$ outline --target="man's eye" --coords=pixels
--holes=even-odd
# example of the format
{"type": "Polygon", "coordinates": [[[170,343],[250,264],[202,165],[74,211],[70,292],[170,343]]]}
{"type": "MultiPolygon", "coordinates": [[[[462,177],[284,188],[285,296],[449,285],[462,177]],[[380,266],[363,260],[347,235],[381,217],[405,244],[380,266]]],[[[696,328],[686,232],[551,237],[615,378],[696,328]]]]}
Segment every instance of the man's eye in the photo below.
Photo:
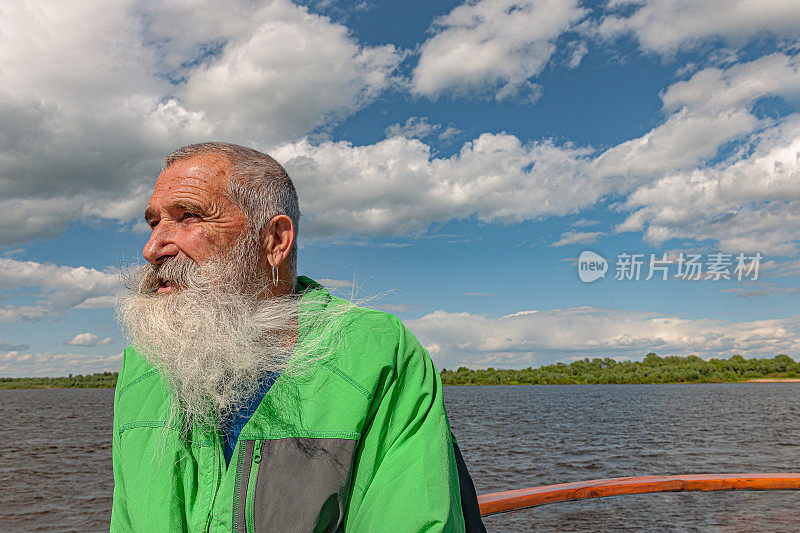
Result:
{"type": "Polygon", "coordinates": [[[192,219],[196,219],[200,218],[200,215],[196,213],[190,213],[188,212],[183,214],[182,220],[192,219]]]}

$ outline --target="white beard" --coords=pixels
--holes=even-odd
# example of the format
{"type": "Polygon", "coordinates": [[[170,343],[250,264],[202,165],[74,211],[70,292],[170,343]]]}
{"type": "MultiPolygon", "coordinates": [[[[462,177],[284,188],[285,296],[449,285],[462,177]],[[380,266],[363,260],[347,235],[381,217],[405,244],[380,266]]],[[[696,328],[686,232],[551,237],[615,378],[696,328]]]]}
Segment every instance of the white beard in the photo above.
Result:
{"type": "MultiPolygon", "coordinates": [[[[204,431],[219,428],[220,422],[243,406],[259,389],[261,379],[270,373],[286,373],[295,348],[299,295],[259,298],[266,286],[263,274],[257,271],[258,243],[246,231],[230,252],[200,265],[184,256],[171,258],[160,265],[148,264],[130,269],[123,276],[129,292],[117,303],[117,317],[126,334],[139,353],[158,370],[165,380],[171,393],[170,425],[179,427],[184,438],[196,423],[204,431]],[[163,281],[175,281],[177,290],[164,293],[155,292],[163,281]]],[[[308,367],[309,355],[316,352],[315,347],[305,346],[303,366],[308,367]]]]}

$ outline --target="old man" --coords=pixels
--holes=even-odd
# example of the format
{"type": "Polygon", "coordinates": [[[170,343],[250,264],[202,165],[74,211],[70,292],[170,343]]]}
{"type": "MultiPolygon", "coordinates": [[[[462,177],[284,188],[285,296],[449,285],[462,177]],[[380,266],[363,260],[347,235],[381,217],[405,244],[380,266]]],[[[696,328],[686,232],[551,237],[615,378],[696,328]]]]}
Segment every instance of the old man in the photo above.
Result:
{"type": "Polygon", "coordinates": [[[115,395],[113,439],[114,491],[111,531],[460,531],[479,523],[473,488],[449,428],[438,374],[426,351],[395,316],[361,308],[333,296],[313,280],[296,274],[299,209],[295,188],[283,168],[270,157],[252,149],[226,143],[205,143],[184,147],[166,157],[144,216],[152,232],[143,252],[146,266],[126,273],[127,293],[118,305],[118,317],[132,344],[125,352],[115,395]]]}

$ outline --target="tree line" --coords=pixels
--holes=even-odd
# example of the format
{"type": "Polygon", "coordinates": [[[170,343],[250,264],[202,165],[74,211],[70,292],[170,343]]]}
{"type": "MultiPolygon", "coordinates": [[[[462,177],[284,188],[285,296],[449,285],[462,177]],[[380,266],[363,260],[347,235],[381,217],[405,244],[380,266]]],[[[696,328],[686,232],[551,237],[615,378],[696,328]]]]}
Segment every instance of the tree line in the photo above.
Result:
{"type": "Polygon", "coordinates": [[[448,385],[589,384],[640,384],[663,383],[719,383],[740,382],[761,378],[800,378],[800,365],[787,355],[783,354],[770,358],[753,358],[747,359],[738,354],[726,359],[713,358],[706,361],[695,355],[685,357],[671,356],[662,357],[650,352],[642,361],[617,360],[610,358],[586,358],[566,364],[560,363],[519,370],[508,370],[489,368],[480,371],[461,367],[454,371],[445,369],[440,372],[443,384],[448,385]]]}
{"type": "Polygon", "coordinates": [[[118,372],[104,372],[84,375],[75,375],[71,374],[67,377],[36,377],[14,378],[6,378],[0,377],[0,389],[29,388],[116,388],[118,372]]]}
{"type": "MultiPolygon", "coordinates": [[[[599,384],[697,383],[739,382],[762,378],[800,378],[800,364],[787,355],[783,354],[770,358],[753,358],[747,359],[738,354],[726,359],[713,358],[706,361],[694,355],[686,357],[670,356],[662,357],[650,352],[642,361],[617,360],[609,358],[586,358],[566,364],[560,363],[518,370],[490,369],[474,370],[462,366],[456,370],[443,369],[440,373],[443,384],[448,385],[599,384]]],[[[117,379],[116,371],[63,377],[0,378],[0,389],[23,388],[115,388],[117,379]]]]}

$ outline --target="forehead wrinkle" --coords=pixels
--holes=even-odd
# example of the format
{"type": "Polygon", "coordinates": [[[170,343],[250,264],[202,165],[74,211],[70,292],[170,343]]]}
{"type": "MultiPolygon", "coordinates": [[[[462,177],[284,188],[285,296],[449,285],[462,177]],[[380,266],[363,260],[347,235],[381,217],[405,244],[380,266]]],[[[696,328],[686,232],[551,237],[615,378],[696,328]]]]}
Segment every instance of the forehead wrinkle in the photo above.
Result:
{"type": "Polygon", "coordinates": [[[187,165],[187,171],[198,169],[202,163],[211,163],[206,166],[202,174],[193,176],[185,176],[188,178],[202,179],[208,183],[215,182],[220,188],[225,186],[228,181],[228,169],[231,163],[229,159],[222,154],[215,152],[210,152],[197,155],[184,160],[177,161],[165,170],[166,171],[174,166],[182,163],[187,165]]]}
{"type": "Polygon", "coordinates": [[[189,201],[181,200],[177,200],[168,206],[168,209],[176,208],[186,211],[194,212],[207,213],[208,209],[203,205],[189,201]]]}
{"type": "Polygon", "coordinates": [[[165,169],[157,181],[147,209],[145,211],[145,220],[149,222],[161,212],[177,209],[202,210],[206,215],[216,218],[227,213],[237,213],[247,218],[240,206],[225,193],[229,184],[227,172],[231,162],[220,154],[210,153],[177,161],[165,169]],[[170,175],[169,171],[177,165],[183,167],[170,175]]]}
{"type": "Polygon", "coordinates": [[[151,199],[167,201],[166,208],[179,207],[201,206],[214,203],[219,197],[224,196],[220,190],[219,186],[201,177],[190,176],[192,177],[179,177],[174,179],[178,182],[161,187],[156,187],[151,199]],[[172,196],[171,200],[163,198],[172,196]]]}
{"type": "Polygon", "coordinates": [[[213,163],[211,169],[206,169],[207,176],[202,176],[203,180],[210,184],[213,183],[219,195],[229,199],[227,191],[231,184],[233,176],[229,175],[229,170],[232,162],[225,154],[211,151],[199,154],[187,160],[193,162],[199,160],[205,160],[213,163]]]}

